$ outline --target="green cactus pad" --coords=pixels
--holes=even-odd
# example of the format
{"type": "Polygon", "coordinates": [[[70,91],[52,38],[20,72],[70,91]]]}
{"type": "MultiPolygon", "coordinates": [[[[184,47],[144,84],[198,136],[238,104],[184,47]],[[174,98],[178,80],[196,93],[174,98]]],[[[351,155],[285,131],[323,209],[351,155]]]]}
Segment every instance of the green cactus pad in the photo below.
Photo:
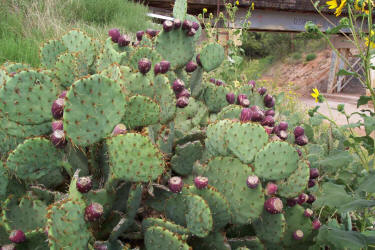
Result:
{"type": "Polygon", "coordinates": [[[125,108],[125,112],[124,117],[122,121],[126,126],[128,128],[132,129],[137,127],[141,127],[151,125],[159,122],[160,108],[158,104],[145,96],[138,95],[131,97],[125,108]]]}
{"type": "Polygon", "coordinates": [[[256,234],[262,241],[267,243],[268,244],[279,245],[283,238],[286,228],[286,222],[283,214],[271,214],[265,211],[264,210],[260,218],[253,223],[256,234]]]}
{"type": "Polygon", "coordinates": [[[298,168],[287,178],[283,180],[277,182],[278,188],[278,195],[279,195],[286,198],[290,198],[298,196],[301,193],[307,188],[307,184],[309,179],[309,167],[306,162],[299,162],[298,168]]]}
{"type": "Polygon", "coordinates": [[[205,46],[202,50],[200,54],[200,59],[204,70],[208,72],[215,69],[220,66],[225,56],[224,49],[220,44],[214,43],[210,43],[205,46]]]}
{"type": "Polygon", "coordinates": [[[211,83],[205,83],[205,88],[203,96],[204,101],[208,108],[210,112],[215,113],[217,113],[221,111],[224,107],[228,105],[228,103],[226,100],[226,94],[230,92],[228,88],[223,86],[217,86],[211,83]]]}
{"type": "Polygon", "coordinates": [[[222,109],[217,115],[217,119],[219,120],[228,119],[239,119],[241,114],[242,108],[241,106],[232,104],[232,105],[227,106],[222,109]]]}
{"type": "Polygon", "coordinates": [[[203,90],[203,84],[202,86],[203,78],[203,69],[200,67],[198,67],[192,74],[190,78],[190,84],[189,82],[192,97],[197,98],[200,96],[203,90]]]}
{"type": "Polygon", "coordinates": [[[176,127],[178,122],[186,122],[190,123],[193,127],[207,124],[208,112],[207,107],[201,102],[191,97],[189,99],[189,105],[182,109],[178,109],[176,113],[176,119],[175,117],[176,127]]]}
{"type": "Polygon", "coordinates": [[[66,51],[67,49],[64,45],[60,40],[49,40],[48,42],[44,43],[42,47],[40,48],[40,52],[41,62],[43,66],[50,69],[54,68],[56,62],[59,55],[66,51]]]}
{"type": "Polygon", "coordinates": [[[207,237],[203,238],[195,238],[190,241],[189,244],[191,244],[194,250],[206,250],[210,249],[221,250],[230,250],[231,248],[229,244],[228,245],[227,240],[224,233],[218,232],[211,232],[207,237]]]}
{"type": "Polygon", "coordinates": [[[5,118],[0,118],[0,129],[4,131],[6,134],[20,138],[34,137],[49,134],[51,131],[51,121],[35,125],[26,125],[16,122],[11,121],[5,118]]]}
{"type": "Polygon", "coordinates": [[[203,198],[208,204],[212,214],[213,224],[213,228],[216,232],[221,229],[227,225],[231,219],[230,208],[229,204],[223,195],[210,185],[206,188],[202,189],[198,189],[194,186],[189,186],[188,189],[190,193],[196,194],[203,198]]]}
{"type": "Polygon", "coordinates": [[[236,95],[243,94],[245,94],[248,98],[250,101],[250,105],[258,105],[254,103],[252,102],[251,101],[253,96],[257,95],[260,96],[256,90],[256,88],[254,93],[252,85],[246,84],[245,85],[241,85],[240,87],[235,89],[236,91],[236,95]]]}
{"type": "Polygon", "coordinates": [[[186,215],[187,227],[192,234],[202,238],[207,236],[213,227],[213,223],[211,211],[209,207],[207,202],[201,197],[197,195],[186,195],[186,201],[188,209],[188,213],[186,215]]]}
{"type": "Polygon", "coordinates": [[[194,38],[186,35],[182,29],[178,29],[167,32],[162,31],[158,36],[156,42],[156,49],[159,54],[166,60],[170,62],[173,69],[184,67],[192,58],[194,54],[194,38]]]}
{"type": "Polygon", "coordinates": [[[9,74],[15,72],[17,72],[18,73],[19,71],[26,70],[30,69],[30,65],[22,63],[13,63],[9,62],[11,63],[4,63],[3,66],[4,66],[7,73],[9,74]]]}
{"type": "Polygon", "coordinates": [[[57,149],[51,144],[49,140],[42,138],[32,138],[24,141],[24,143],[18,145],[16,149],[9,154],[6,164],[7,168],[17,176],[17,178],[27,181],[33,181],[46,179],[51,178],[51,175],[55,175],[57,171],[60,175],[59,180],[62,181],[62,177],[59,171],[62,165],[62,160],[63,152],[57,149]]]}
{"type": "MultiPolygon", "coordinates": [[[[2,200],[6,195],[8,183],[9,182],[8,175],[7,171],[4,166],[4,164],[0,159],[0,199],[2,200]]],[[[1,159],[1,154],[0,157],[1,159]]]]}
{"type": "Polygon", "coordinates": [[[299,245],[309,241],[310,239],[311,241],[312,231],[313,229],[311,219],[308,217],[304,216],[304,210],[305,210],[302,206],[298,205],[295,206],[290,208],[285,209],[285,214],[284,214],[286,221],[286,225],[287,225],[282,244],[286,246],[290,246],[297,247],[294,245],[299,245]],[[303,239],[299,240],[298,241],[293,238],[293,233],[297,230],[301,230],[305,234],[304,235],[303,239]]]}
{"type": "Polygon", "coordinates": [[[132,69],[138,71],[138,63],[142,58],[146,58],[150,60],[152,64],[151,68],[149,72],[153,74],[153,69],[155,64],[160,62],[162,59],[162,57],[154,50],[150,48],[144,47],[134,50],[130,58],[129,65],[132,69]]]}
{"type": "Polygon", "coordinates": [[[12,242],[9,239],[9,234],[6,230],[3,224],[4,223],[0,223],[0,245],[4,246],[4,245],[9,244],[12,242]]]}
{"type": "Polygon", "coordinates": [[[10,75],[9,77],[8,74],[4,68],[3,70],[0,66],[0,89],[1,87],[6,81],[10,79],[10,75]]]}
{"type": "Polygon", "coordinates": [[[87,224],[84,218],[84,204],[67,199],[56,203],[49,207],[47,217],[48,238],[49,244],[51,249],[87,249],[89,241],[92,237],[87,224]]]}
{"type": "Polygon", "coordinates": [[[57,59],[56,64],[54,70],[56,77],[62,86],[66,88],[68,87],[81,77],[88,74],[87,68],[86,66],[86,71],[81,72],[79,64],[81,63],[79,60],[80,57],[79,52],[75,53],[68,52],[61,54],[57,59]]]}
{"type": "Polygon", "coordinates": [[[4,100],[0,102],[0,112],[10,120],[24,124],[39,124],[51,120],[51,107],[58,94],[58,91],[51,78],[44,74],[33,70],[21,71],[5,83],[0,90],[0,100],[4,100]]]}
{"type": "Polygon", "coordinates": [[[286,142],[275,141],[268,144],[256,155],[254,164],[255,168],[255,174],[262,178],[272,180],[277,180],[281,179],[286,178],[296,170],[298,166],[298,161],[299,157],[298,154],[294,148],[286,142]]]}
{"type": "Polygon", "coordinates": [[[148,138],[139,134],[129,133],[125,135],[120,135],[107,139],[109,159],[112,179],[118,179],[135,182],[139,181],[146,182],[155,179],[163,173],[164,169],[164,163],[161,154],[156,147],[152,144],[148,138]]]}
{"type": "Polygon", "coordinates": [[[151,80],[150,82],[150,77],[144,75],[140,73],[134,73],[136,74],[131,74],[126,78],[124,80],[124,86],[127,91],[132,95],[137,95],[135,94],[147,96],[151,98],[154,96],[154,90],[151,80]]]}
{"type": "Polygon", "coordinates": [[[120,86],[102,75],[94,75],[87,78],[76,81],[67,93],[64,110],[64,129],[67,135],[72,141],[75,144],[83,146],[92,144],[100,140],[109,134],[115,125],[119,123],[124,113],[125,99],[121,91],[120,86]]]}
{"type": "Polygon", "coordinates": [[[263,127],[257,124],[249,123],[245,123],[235,122],[227,131],[226,138],[228,145],[229,150],[244,163],[249,163],[253,162],[255,155],[267,144],[268,140],[268,135],[265,131],[263,127]]]}
{"type": "Polygon", "coordinates": [[[226,140],[226,134],[228,133],[228,129],[231,125],[232,127],[233,122],[229,120],[222,120],[215,123],[208,125],[208,126],[206,130],[207,139],[205,141],[206,148],[211,155],[221,156],[225,156],[229,155],[228,148],[228,144],[226,140]]]}
{"type": "Polygon", "coordinates": [[[105,69],[114,63],[116,63],[121,65],[126,62],[125,61],[127,56],[127,52],[125,52],[117,51],[114,47],[116,44],[112,42],[111,38],[110,37],[106,39],[106,40],[102,50],[97,60],[96,65],[98,71],[101,71],[105,69]]]}
{"type": "Polygon", "coordinates": [[[118,81],[121,86],[123,87],[123,83],[122,85],[123,80],[131,74],[131,70],[129,67],[125,66],[121,66],[115,62],[108,67],[101,71],[100,74],[114,81],[118,81]]]}
{"type": "Polygon", "coordinates": [[[186,228],[182,226],[176,224],[170,221],[163,219],[157,218],[153,218],[149,217],[151,218],[147,218],[142,221],[142,230],[145,231],[150,227],[153,226],[157,226],[165,228],[174,233],[183,235],[184,234],[189,234],[189,230],[186,228]]]}
{"type": "Polygon", "coordinates": [[[175,234],[167,229],[162,227],[156,226],[150,226],[146,231],[144,237],[145,245],[147,250],[158,250],[162,249],[167,250],[191,250],[191,248],[183,241],[179,235],[175,234]]]}
{"type": "MultiPolygon", "coordinates": [[[[266,249],[262,242],[256,237],[252,236],[249,237],[232,239],[228,239],[228,242],[232,248],[233,249],[235,249],[239,247],[246,247],[252,250],[264,250],[266,249]]],[[[279,249],[283,249],[281,248],[276,248],[279,249]]]]}
{"type": "Polygon", "coordinates": [[[171,160],[171,164],[173,171],[181,175],[186,175],[191,174],[192,169],[195,161],[200,159],[202,155],[203,148],[202,144],[198,141],[194,141],[196,142],[189,142],[183,145],[177,145],[175,151],[175,153],[171,160]]]}
{"type": "Polygon", "coordinates": [[[160,123],[165,124],[174,118],[176,111],[176,99],[172,90],[170,86],[168,78],[162,75],[158,75],[154,78],[153,82],[154,84],[153,88],[155,92],[154,91],[153,99],[159,104],[161,109],[160,116],[160,123]]]}
{"type": "Polygon", "coordinates": [[[173,9],[173,17],[182,20],[180,21],[184,21],[186,16],[187,8],[187,1],[185,0],[175,0],[174,6],[173,9]]]}
{"type": "Polygon", "coordinates": [[[21,199],[18,204],[17,198],[13,198],[7,199],[4,203],[4,208],[6,208],[2,210],[2,219],[8,231],[17,229],[21,230],[26,233],[36,229],[40,229],[44,228],[46,221],[46,210],[47,206],[39,200],[34,200],[30,197],[26,196],[21,199]]]}
{"type": "Polygon", "coordinates": [[[259,217],[263,210],[264,202],[265,199],[261,185],[254,189],[247,188],[246,180],[248,176],[253,174],[252,169],[248,166],[242,163],[238,159],[229,157],[214,157],[207,164],[202,166],[196,165],[194,167],[194,172],[199,175],[207,177],[211,185],[224,195],[230,205],[232,217],[232,223],[243,224],[249,223],[252,220],[259,217]]]}
{"type": "Polygon", "coordinates": [[[39,229],[41,230],[36,230],[25,234],[27,240],[25,242],[17,244],[17,250],[31,250],[29,249],[38,250],[48,250],[50,249],[48,245],[47,237],[44,231],[44,229],[39,229]]]}
{"type": "Polygon", "coordinates": [[[201,35],[202,29],[202,28],[199,21],[195,16],[187,14],[185,20],[189,20],[189,21],[198,23],[199,24],[199,28],[198,29],[193,37],[195,42],[199,40],[201,35]]]}

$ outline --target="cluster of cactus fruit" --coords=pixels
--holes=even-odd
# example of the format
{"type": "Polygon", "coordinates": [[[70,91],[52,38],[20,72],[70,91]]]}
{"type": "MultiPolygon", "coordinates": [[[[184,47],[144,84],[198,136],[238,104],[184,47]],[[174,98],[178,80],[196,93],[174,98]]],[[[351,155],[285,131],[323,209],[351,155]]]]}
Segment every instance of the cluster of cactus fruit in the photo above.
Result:
{"type": "Polygon", "coordinates": [[[0,226],[0,249],[131,249],[135,248],[158,249],[307,249],[313,242],[321,223],[310,208],[316,197],[308,194],[308,187],[314,186],[319,175],[316,169],[310,168],[303,152],[307,139],[301,126],[294,129],[295,141],[288,137],[288,123],[281,121],[275,110],[275,98],[264,88],[257,89],[254,80],[236,90],[218,80],[206,80],[205,73],[218,68],[224,58],[224,49],[217,43],[206,44],[197,54],[195,46],[201,31],[199,23],[194,17],[186,14],[186,1],[177,0],[174,7],[175,21],[164,21],[163,31],[148,30],[136,32],[136,42],[132,43],[130,35],[123,35],[116,29],[109,30],[109,39],[102,43],[75,29],[57,40],[48,41],[41,48],[42,69],[32,69],[26,65],[6,62],[0,69],[0,196],[2,200],[0,226]]]}

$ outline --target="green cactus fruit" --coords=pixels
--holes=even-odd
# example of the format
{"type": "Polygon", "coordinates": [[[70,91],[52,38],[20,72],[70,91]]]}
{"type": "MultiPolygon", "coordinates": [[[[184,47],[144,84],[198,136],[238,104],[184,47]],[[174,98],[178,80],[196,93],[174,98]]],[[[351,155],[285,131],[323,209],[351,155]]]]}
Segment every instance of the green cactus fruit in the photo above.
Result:
{"type": "Polygon", "coordinates": [[[6,169],[5,168],[4,164],[0,159],[0,198],[1,200],[5,198],[6,196],[7,188],[9,180],[8,179],[8,174],[6,169]]]}
{"type": "Polygon", "coordinates": [[[207,150],[211,155],[220,156],[227,156],[230,154],[228,148],[228,143],[226,139],[226,136],[228,132],[228,129],[232,126],[233,122],[229,120],[222,120],[215,123],[209,124],[206,130],[206,133],[207,137],[205,141],[205,145],[207,150]]]}
{"type": "Polygon", "coordinates": [[[265,211],[264,210],[260,218],[255,221],[254,221],[253,225],[257,236],[258,237],[263,241],[261,242],[266,242],[267,244],[280,245],[284,235],[286,228],[286,221],[283,214],[271,214],[265,211]]]}
{"type": "Polygon", "coordinates": [[[229,91],[228,87],[222,86],[217,86],[211,83],[205,83],[204,87],[205,87],[204,93],[203,95],[203,99],[209,110],[209,111],[213,113],[217,113],[221,111],[224,107],[228,105],[228,103],[226,100],[226,95],[229,91]]]}
{"type": "Polygon", "coordinates": [[[79,80],[72,85],[67,94],[65,102],[64,113],[64,129],[67,135],[72,141],[76,145],[86,146],[94,143],[100,140],[112,132],[114,126],[119,123],[124,113],[125,101],[124,95],[122,94],[120,86],[106,77],[99,75],[93,75],[89,77],[79,80]]]}
{"type": "Polygon", "coordinates": [[[172,170],[181,175],[187,175],[191,174],[193,167],[194,162],[200,159],[201,159],[203,148],[202,144],[198,141],[193,141],[195,142],[189,142],[185,144],[176,146],[175,153],[172,158],[171,161],[172,170]]]}
{"type": "Polygon", "coordinates": [[[213,187],[209,185],[207,188],[202,189],[198,189],[194,186],[188,186],[187,188],[190,193],[196,194],[203,198],[208,204],[212,214],[213,223],[213,227],[214,231],[218,231],[224,227],[228,224],[231,218],[230,210],[230,206],[228,202],[223,195],[219,192],[213,187]]]}
{"type": "Polygon", "coordinates": [[[8,81],[4,85],[0,90],[0,100],[5,100],[0,103],[0,109],[5,117],[14,122],[25,124],[40,124],[51,120],[51,114],[50,110],[53,102],[56,98],[58,94],[58,90],[52,81],[50,77],[42,73],[33,70],[21,71],[17,73],[8,81]]]}
{"type": "Polygon", "coordinates": [[[46,221],[46,210],[47,206],[43,202],[39,200],[33,200],[32,197],[24,196],[19,202],[16,197],[9,198],[4,202],[4,206],[2,212],[2,220],[5,224],[7,231],[11,231],[16,229],[21,230],[25,233],[30,232],[34,230],[40,229],[44,229],[46,221]]]}
{"type": "Polygon", "coordinates": [[[33,182],[33,181],[48,182],[53,186],[59,185],[64,180],[60,172],[61,166],[65,165],[62,163],[63,152],[53,147],[49,140],[42,138],[32,138],[24,141],[24,143],[18,145],[16,149],[9,154],[6,163],[7,168],[21,180],[33,182]]]}
{"type": "Polygon", "coordinates": [[[26,239],[27,239],[25,242],[17,244],[17,250],[31,250],[29,249],[38,250],[49,250],[50,248],[48,245],[47,236],[43,229],[39,229],[31,232],[25,233],[26,239]]]}
{"type": "Polygon", "coordinates": [[[191,60],[194,54],[194,38],[186,36],[185,32],[181,29],[176,29],[168,32],[162,31],[158,36],[156,42],[156,51],[161,55],[163,59],[169,61],[171,65],[171,69],[175,69],[183,67],[191,60]]]}
{"type": "Polygon", "coordinates": [[[137,181],[146,182],[154,180],[164,172],[164,164],[162,155],[158,150],[151,142],[148,138],[140,134],[129,133],[124,135],[120,135],[107,139],[108,151],[110,167],[110,175],[112,179],[119,179],[121,180],[137,182],[137,181]]]}
{"type": "Polygon", "coordinates": [[[54,68],[56,62],[59,55],[65,52],[67,49],[64,45],[60,40],[50,40],[46,42],[45,42],[40,49],[40,56],[42,65],[47,68],[50,69],[54,68]]]}
{"type": "Polygon", "coordinates": [[[257,124],[249,123],[245,123],[235,122],[227,131],[226,137],[225,137],[228,143],[228,147],[230,151],[244,163],[249,163],[253,162],[256,154],[267,144],[268,140],[268,135],[265,131],[263,127],[257,124]]]}
{"type": "MultiPolygon", "coordinates": [[[[243,238],[228,239],[228,242],[232,248],[233,249],[235,249],[239,247],[246,247],[253,250],[263,250],[267,249],[263,244],[258,238],[254,236],[252,236],[243,238]]],[[[283,249],[281,248],[276,248],[279,249],[283,249]]]]}
{"type": "Polygon", "coordinates": [[[152,64],[151,68],[153,69],[156,63],[159,63],[162,59],[162,57],[154,50],[150,48],[144,47],[142,47],[138,49],[133,51],[130,57],[129,66],[130,67],[135,71],[139,70],[138,69],[138,63],[142,58],[146,58],[150,60],[152,64]]]}
{"type": "Polygon", "coordinates": [[[195,238],[188,242],[192,245],[192,246],[194,250],[204,250],[208,249],[223,250],[230,250],[231,248],[230,246],[227,242],[227,240],[224,234],[220,232],[211,232],[207,237],[203,238],[195,238]]]}
{"type": "Polygon", "coordinates": [[[174,6],[173,9],[173,17],[177,19],[180,19],[181,21],[185,20],[187,9],[187,1],[185,0],[175,0],[174,6]]]}
{"type": "Polygon", "coordinates": [[[201,197],[197,195],[186,195],[186,201],[188,209],[186,216],[187,227],[192,234],[202,238],[207,236],[212,229],[213,225],[213,221],[211,211],[207,202],[201,197]]]}
{"type": "Polygon", "coordinates": [[[263,210],[264,202],[264,197],[261,185],[254,189],[247,188],[246,177],[253,174],[251,167],[244,164],[238,159],[229,157],[214,157],[205,165],[196,164],[194,167],[194,172],[198,175],[204,176],[209,179],[209,183],[225,196],[230,206],[232,217],[232,223],[243,224],[249,223],[252,220],[259,217],[263,210]],[[246,196],[246,199],[242,198],[246,196]]]}
{"type": "Polygon", "coordinates": [[[147,250],[158,250],[162,249],[169,250],[191,250],[192,248],[187,245],[181,238],[182,237],[172,232],[165,228],[158,226],[150,226],[146,231],[144,237],[145,246],[147,250]]]}
{"type": "Polygon", "coordinates": [[[225,56],[224,49],[220,44],[214,43],[210,43],[205,46],[201,51],[200,56],[201,63],[203,68],[206,72],[208,72],[215,69],[220,66],[225,56]]]}
{"type": "Polygon", "coordinates": [[[0,129],[4,131],[7,135],[15,136],[19,138],[25,138],[38,136],[45,135],[49,134],[51,131],[51,122],[49,121],[44,123],[32,125],[26,125],[18,122],[14,122],[5,118],[0,118],[0,129]]]}
{"type": "Polygon", "coordinates": [[[158,123],[160,115],[160,106],[155,102],[151,99],[145,96],[137,95],[131,97],[125,108],[125,113],[122,121],[126,126],[128,128],[133,129],[138,127],[142,127],[158,123]]]}
{"type": "Polygon", "coordinates": [[[299,157],[297,152],[294,147],[285,142],[274,141],[268,144],[261,150],[257,154],[255,158],[254,166],[256,175],[262,178],[270,180],[278,180],[286,178],[296,170],[298,166],[298,161],[299,157]],[[273,156],[277,155],[277,157],[273,156]]]}
{"type": "Polygon", "coordinates": [[[84,249],[88,249],[88,243],[92,237],[87,224],[84,218],[84,204],[77,201],[73,201],[69,199],[65,199],[53,204],[48,208],[47,219],[48,238],[50,249],[84,249]]]}
{"type": "Polygon", "coordinates": [[[309,178],[310,171],[309,167],[306,162],[299,162],[298,167],[289,177],[284,180],[281,180],[277,182],[278,188],[278,192],[277,190],[278,195],[279,195],[286,198],[291,198],[296,197],[306,189],[309,178]]]}
{"type": "Polygon", "coordinates": [[[163,219],[158,218],[154,218],[150,217],[151,218],[147,218],[142,221],[142,230],[145,232],[148,228],[153,226],[157,226],[165,228],[174,233],[182,235],[187,235],[189,234],[189,230],[186,228],[182,226],[176,224],[170,221],[163,219]]]}
{"type": "Polygon", "coordinates": [[[159,104],[161,109],[160,116],[160,120],[161,124],[166,124],[174,118],[176,111],[176,99],[172,90],[169,83],[168,78],[162,75],[158,75],[153,79],[153,83],[154,95],[151,97],[159,104]]]}
{"type": "Polygon", "coordinates": [[[217,115],[217,119],[220,120],[229,119],[233,120],[234,119],[239,119],[241,112],[242,108],[241,106],[232,104],[232,105],[227,106],[222,109],[217,115]]]}

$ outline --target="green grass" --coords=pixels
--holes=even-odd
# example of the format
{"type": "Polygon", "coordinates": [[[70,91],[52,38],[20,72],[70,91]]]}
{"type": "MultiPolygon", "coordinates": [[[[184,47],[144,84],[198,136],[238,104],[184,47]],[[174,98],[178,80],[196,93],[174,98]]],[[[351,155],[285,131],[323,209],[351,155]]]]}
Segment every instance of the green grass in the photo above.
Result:
{"type": "Polygon", "coordinates": [[[310,54],[306,55],[305,61],[306,59],[307,63],[308,61],[312,61],[313,60],[317,58],[315,57],[317,57],[315,53],[310,54]]]}

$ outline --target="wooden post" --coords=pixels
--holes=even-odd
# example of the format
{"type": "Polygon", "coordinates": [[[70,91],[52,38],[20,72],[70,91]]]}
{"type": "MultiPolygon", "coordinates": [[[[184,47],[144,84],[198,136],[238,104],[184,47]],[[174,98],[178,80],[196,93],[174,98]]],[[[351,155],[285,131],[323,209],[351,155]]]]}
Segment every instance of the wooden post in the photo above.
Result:
{"type": "MultiPolygon", "coordinates": [[[[371,83],[371,88],[373,88],[374,90],[375,86],[375,70],[370,69],[371,83]]],[[[370,63],[373,65],[375,65],[375,56],[374,56],[370,59],[370,63]]],[[[369,90],[367,88],[366,90],[366,95],[369,96],[371,95],[369,90]]]]}
{"type": "MultiPolygon", "coordinates": [[[[338,76],[337,83],[337,91],[338,93],[341,92],[342,88],[341,90],[343,79],[347,76],[338,76]]],[[[349,53],[349,49],[347,48],[341,48],[343,49],[339,49],[339,50],[341,54],[344,58],[348,59],[349,53]]],[[[347,67],[347,66],[344,60],[340,58],[339,61],[339,69],[337,70],[346,69],[347,67]]],[[[338,73],[337,71],[336,75],[338,73]]]]}
{"type": "Polygon", "coordinates": [[[328,82],[327,93],[332,94],[334,90],[334,87],[337,81],[337,74],[339,66],[339,57],[334,50],[332,50],[331,57],[331,62],[329,75],[328,82]]]}

